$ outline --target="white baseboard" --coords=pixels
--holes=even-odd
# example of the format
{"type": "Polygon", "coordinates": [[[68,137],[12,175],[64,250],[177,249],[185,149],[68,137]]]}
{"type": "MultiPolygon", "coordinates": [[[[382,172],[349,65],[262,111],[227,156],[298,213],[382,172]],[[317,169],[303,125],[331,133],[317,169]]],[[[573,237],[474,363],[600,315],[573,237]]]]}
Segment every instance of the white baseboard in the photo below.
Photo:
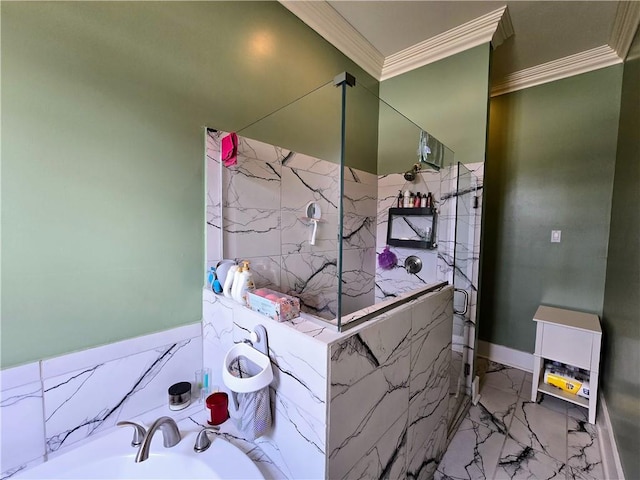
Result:
{"type": "Polygon", "coordinates": [[[610,479],[624,480],[624,474],[611,422],[606,402],[604,396],[600,394],[598,400],[600,411],[596,421],[596,426],[605,478],[610,479]]]}
{"type": "Polygon", "coordinates": [[[529,372],[533,372],[533,354],[490,343],[485,341],[479,340],[478,343],[478,355],[486,358],[492,361],[523,370],[529,372]]]}

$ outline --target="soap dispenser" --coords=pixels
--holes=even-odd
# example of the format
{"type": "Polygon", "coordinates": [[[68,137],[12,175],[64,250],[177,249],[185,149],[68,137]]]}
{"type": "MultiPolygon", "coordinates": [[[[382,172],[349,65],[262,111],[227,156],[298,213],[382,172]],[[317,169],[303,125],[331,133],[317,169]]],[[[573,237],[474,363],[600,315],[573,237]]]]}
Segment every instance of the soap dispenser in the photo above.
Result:
{"type": "Polygon", "coordinates": [[[243,305],[247,305],[247,292],[255,290],[255,286],[253,281],[253,277],[252,273],[249,268],[249,261],[243,261],[238,280],[237,286],[234,284],[234,291],[233,298],[239,303],[243,305]]]}

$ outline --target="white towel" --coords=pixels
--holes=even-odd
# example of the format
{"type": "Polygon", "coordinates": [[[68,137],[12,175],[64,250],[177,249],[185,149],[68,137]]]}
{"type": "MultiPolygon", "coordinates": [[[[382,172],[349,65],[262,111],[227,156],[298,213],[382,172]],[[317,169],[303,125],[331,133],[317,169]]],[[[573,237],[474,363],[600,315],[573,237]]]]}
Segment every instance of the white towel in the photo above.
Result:
{"type": "MultiPolygon", "coordinates": [[[[265,387],[257,391],[248,393],[233,393],[236,410],[232,413],[232,417],[235,421],[238,429],[246,435],[246,440],[252,441],[265,434],[271,428],[272,420],[269,387],[265,387]]],[[[248,361],[244,356],[240,356],[232,360],[229,370],[233,375],[242,378],[247,378],[252,376],[249,371],[248,366],[248,361]]]]}

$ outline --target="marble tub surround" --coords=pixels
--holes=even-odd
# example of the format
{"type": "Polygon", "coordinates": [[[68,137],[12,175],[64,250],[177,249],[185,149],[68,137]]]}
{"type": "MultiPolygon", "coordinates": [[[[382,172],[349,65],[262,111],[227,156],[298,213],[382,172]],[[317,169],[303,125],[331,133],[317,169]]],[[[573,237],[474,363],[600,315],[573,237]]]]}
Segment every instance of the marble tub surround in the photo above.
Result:
{"type": "Polygon", "coordinates": [[[227,351],[235,344],[249,338],[252,330],[260,323],[267,331],[269,350],[274,376],[270,387],[273,422],[272,430],[254,442],[248,442],[241,432],[236,433],[237,438],[256,447],[284,474],[281,478],[323,478],[325,474],[325,444],[327,397],[326,398],[327,344],[339,334],[330,326],[321,326],[303,318],[296,319],[292,322],[276,322],[234,302],[205,289],[203,293],[203,350],[204,366],[211,368],[213,384],[228,392],[221,379],[223,361],[227,351]]]}
{"type": "Polygon", "coordinates": [[[2,477],[8,476],[16,469],[23,469],[72,448],[87,437],[105,432],[121,420],[127,420],[153,410],[160,415],[168,414],[167,388],[178,381],[192,381],[195,369],[200,368],[202,356],[201,325],[195,324],[81,351],[2,371],[3,390],[0,411],[2,418],[2,477]],[[12,379],[22,377],[22,372],[28,372],[23,378],[30,381],[17,387],[12,379]]]}
{"type": "Polygon", "coordinates": [[[44,424],[42,414],[42,406],[43,396],[39,361],[29,364],[0,371],[2,388],[0,403],[0,436],[2,444],[0,478],[7,478],[21,470],[41,463],[45,458],[45,443],[44,424]]]}
{"type": "Polygon", "coordinates": [[[478,405],[472,406],[455,434],[435,475],[435,479],[498,479],[541,478],[595,480],[605,478],[596,427],[588,423],[587,410],[582,408],[567,408],[567,402],[542,394],[536,403],[528,401],[531,385],[530,374],[514,368],[479,359],[478,365],[481,378],[480,399],[478,405]]]}
{"type": "MultiPolygon", "coordinates": [[[[240,449],[244,453],[254,462],[266,480],[278,480],[288,478],[265,453],[260,447],[253,443],[245,440],[240,432],[235,427],[232,421],[227,421],[220,425],[220,430],[216,432],[211,432],[209,435],[212,440],[217,437],[224,439],[240,449]]],[[[206,414],[202,412],[198,412],[189,416],[187,420],[183,420],[189,425],[199,428],[208,427],[206,414]]]]}
{"type": "MultiPolygon", "coordinates": [[[[225,354],[233,345],[246,339],[258,323],[267,329],[274,380],[270,386],[273,418],[273,430],[253,443],[286,478],[342,478],[359,472],[367,476],[379,471],[383,456],[390,472],[425,472],[434,467],[446,444],[447,406],[449,378],[448,367],[451,343],[452,287],[441,287],[362,323],[345,332],[337,332],[334,327],[304,314],[293,321],[276,322],[208,290],[203,290],[203,343],[204,365],[212,369],[212,383],[225,391],[220,372],[225,354]]],[[[238,437],[247,442],[239,432],[238,437]]]]}
{"type": "MultiPolygon", "coordinates": [[[[207,129],[207,267],[214,265],[223,257],[250,260],[256,286],[271,288],[299,297],[304,311],[325,319],[334,319],[337,314],[337,272],[340,189],[340,165],[239,136],[238,164],[227,168],[220,162],[220,140],[226,133],[207,129]],[[322,214],[317,230],[315,246],[310,244],[312,225],[306,217],[307,203],[314,201],[320,207],[322,214]]],[[[377,176],[351,168],[345,168],[343,249],[345,288],[343,292],[344,308],[351,312],[373,302],[373,282],[375,271],[375,226],[377,187],[377,176]]]]}

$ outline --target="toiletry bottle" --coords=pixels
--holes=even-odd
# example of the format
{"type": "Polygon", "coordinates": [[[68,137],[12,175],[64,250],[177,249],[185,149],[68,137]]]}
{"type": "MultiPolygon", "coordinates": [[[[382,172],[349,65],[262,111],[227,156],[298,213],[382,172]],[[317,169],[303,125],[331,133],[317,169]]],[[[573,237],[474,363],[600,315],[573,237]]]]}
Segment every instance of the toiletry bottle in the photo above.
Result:
{"type": "Polygon", "coordinates": [[[208,286],[213,290],[213,285],[215,277],[215,267],[211,266],[208,273],[207,282],[208,286]]]}
{"type": "Polygon", "coordinates": [[[417,192],[415,197],[414,200],[413,207],[417,208],[420,207],[421,196],[420,192],[417,192]]]}
{"type": "Polygon", "coordinates": [[[215,276],[212,286],[213,291],[218,294],[222,293],[223,292],[223,288],[218,278],[215,276]]]}
{"type": "Polygon", "coordinates": [[[255,291],[255,286],[252,273],[249,268],[249,264],[248,260],[243,262],[243,267],[240,278],[240,285],[238,289],[237,297],[238,297],[237,301],[243,305],[247,305],[247,292],[255,291]]]}
{"type": "Polygon", "coordinates": [[[238,266],[233,264],[228,270],[223,289],[224,296],[228,298],[232,298],[231,292],[235,276],[237,272],[238,266]]]}
{"type": "Polygon", "coordinates": [[[410,205],[409,206],[410,198],[410,194],[409,190],[405,190],[404,194],[403,205],[404,208],[408,208],[410,205]]]}
{"type": "Polygon", "coordinates": [[[413,206],[414,208],[415,197],[412,191],[410,195],[408,207],[412,208],[413,206]]]}
{"type": "Polygon", "coordinates": [[[425,194],[423,194],[420,200],[420,206],[421,208],[425,208],[426,207],[427,199],[427,195],[425,194]]]}
{"type": "Polygon", "coordinates": [[[433,206],[433,200],[431,192],[429,192],[427,196],[426,203],[426,207],[428,208],[432,208],[433,206]]]}
{"type": "Polygon", "coordinates": [[[397,199],[397,205],[395,205],[399,208],[402,208],[404,203],[404,200],[402,190],[400,190],[397,199]]]}
{"type": "Polygon", "coordinates": [[[231,288],[231,296],[237,303],[242,303],[238,294],[241,286],[241,279],[243,268],[242,264],[237,269],[235,273],[234,272],[233,284],[231,288]]]}

